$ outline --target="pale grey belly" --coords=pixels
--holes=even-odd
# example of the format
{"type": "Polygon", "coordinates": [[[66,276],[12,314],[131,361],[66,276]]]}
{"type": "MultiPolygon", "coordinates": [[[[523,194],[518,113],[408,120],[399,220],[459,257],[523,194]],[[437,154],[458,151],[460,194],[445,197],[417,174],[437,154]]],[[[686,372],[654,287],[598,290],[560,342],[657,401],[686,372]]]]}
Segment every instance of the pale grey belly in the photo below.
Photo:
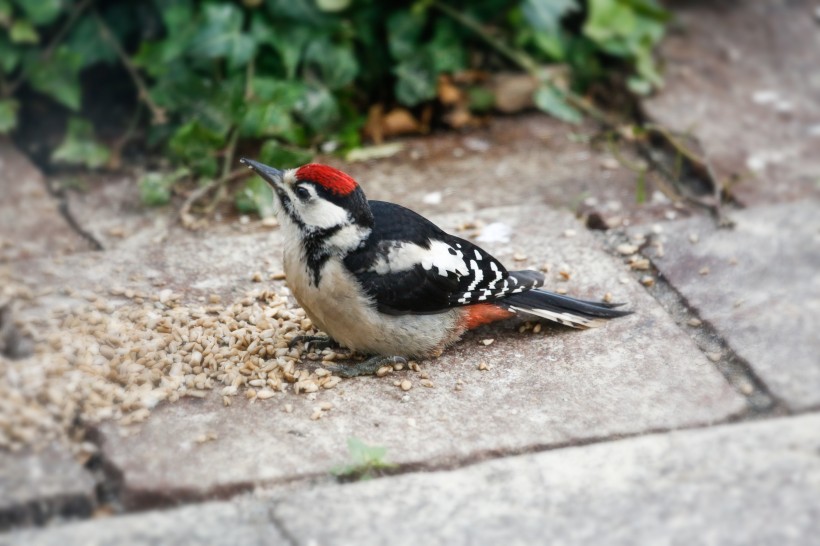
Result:
{"type": "Polygon", "coordinates": [[[304,262],[297,257],[289,256],[285,253],[285,270],[289,287],[299,303],[317,326],[345,347],[366,354],[396,355],[412,357],[436,356],[446,346],[458,339],[464,330],[461,324],[460,310],[456,309],[436,314],[426,314],[388,315],[378,312],[369,298],[363,294],[353,276],[348,272],[339,259],[330,259],[323,268],[321,280],[318,288],[310,283],[310,277],[304,269],[304,262]]]}

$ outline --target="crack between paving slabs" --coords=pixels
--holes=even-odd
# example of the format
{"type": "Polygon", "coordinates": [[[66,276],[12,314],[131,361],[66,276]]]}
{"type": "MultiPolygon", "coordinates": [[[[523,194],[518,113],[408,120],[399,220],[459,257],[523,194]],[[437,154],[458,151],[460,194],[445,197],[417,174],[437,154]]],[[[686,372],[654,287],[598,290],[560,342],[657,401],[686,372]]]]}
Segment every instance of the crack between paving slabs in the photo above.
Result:
{"type": "Polygon", "coordinates": [[[68,201],[65,194],[66,188],[57,188],[43,175],[44,184],[48,192],[57,202],[59,212],[72,230],[79,236],[91,245],[93,250],[98,251],[106,250],[101,242],[89,232],[82,227],[77,221],[70,209],[68,201]]]}
{"type": "MultiPolygon", "coordinates": [[[[642,276],[651,275],[654,281],[652,286],[641,285],[659,304],[670,316],[676,324],[718,370],[737,393],[744,397],[747,402],[747,413],[738,420],[753,420],[787,415],[791,414],[779,398],[774,395],[748,362],[737,354],[733,348],[710,322],[702,319],[683,294],[670,284],[657,268],[652,260],[646,256],[650,262],[649,270],[639,271],[630,269],[627,273],[639,283],[642,276]],[[701,323],[696,327],[684,328],[679,317],[697,318],[701,323]],[[721,356],[715,361],[707,355],[711,352],[710,342],[717,345],[721,356]],[[752,392],[744,392],[743,387],[744,381],[752,387],[752,392]]],[[[613,231],[594,235],[603,242],[606,251],[623,264],[623,257],[614,249],[620,244],[629,242],[628,236],[622,231],[613,231]]],[[[648,239],[640,248],[641,250],[652,243],[648,239]]]]}

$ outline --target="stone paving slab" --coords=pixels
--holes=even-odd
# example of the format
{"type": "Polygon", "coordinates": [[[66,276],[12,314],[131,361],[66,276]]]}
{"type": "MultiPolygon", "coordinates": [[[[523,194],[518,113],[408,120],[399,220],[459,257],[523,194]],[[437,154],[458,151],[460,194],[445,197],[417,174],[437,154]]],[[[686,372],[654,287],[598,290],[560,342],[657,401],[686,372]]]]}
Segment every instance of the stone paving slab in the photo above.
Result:
{"type": "Polygon", "coordinates": [[[750,209],[730,215],[736,223],[734,229],[716,229],[712,221],[705,219],[693,219],[666,225],[660,239],[664,256],[659,256],[657,245],[647,245],[644,251],[674,289],[682,295],[700,318],[711,323],[736,354],[746,361],[774,395],[793,411],[820,407],[820,257],[820,201],[809,201],[750,209]]]}
{"type": "Polygon", "coordinates": [[[0,530],[12,525],[37,524],[59,515],[68,514],[79,516],[90,514],[95,505],[95,480],[66,450],[55,447],[48,447],[38,452],[22,452],[10,453],[0,449],[0,530]]]}
{"type": "Polygon", "coordinates": [[[42,256],[57,255],[90,249],[88,243],[73,231],[59,212],[56,200],[49,194],[41,173],[35,166],[5,138],[0,137],[0,187],[2,191],[0,202],[0,263],[42,256]]]}
{"type": "Polygon", "coordinates": [[[87,546],[184,545],[209,545],[213,544],[250,545],[268,545],[291,544],[279,531],[271,519],[268,505],[249,499],[237,499],[230,503],[209,503],[194,505],[163,511],[92,520],[70,525],[59,525],[43,530],[29,530],[13,532],[4,536],[0,534],[0,545],[38,546],[61,546],[73,544],[87,546]]]}
{"type": "Polygon", "coordinates": [[[744,205],[761,204],[791,200],[807,195],[820,195],[820,107],[820,44],[815,3],[808,0],[774,0],[763,2],[689,2],[677,0],[668,3],[675,16],[675,22],[660,48],[660,56],[665,60],[665,87],[642,103],[650,119],[677,131],[691,134],[697,137],[719,180],[724,183],[738,177],[730,189],[732,196],[744,205]]]}
{"type": "Polygon", "coordinates": [[[0,535],[0,545],[62,546],[98,544],[291,544],[295,545],[444,544],[591,544],[605,538],[606,544],[702,544],[706,545],[813,544],[820,530],[820,413],[801,416],[655,435],[489,461],[451,471],[415,473],[343,485],[338,484],[274,492],[267,500],[264,494],[179,508],[0,535]]]}
{"type": "Polygon", "coordinates": [[[282,497],[272,512],[298,544],[530,544],[673,544],[735,545],[762,544],[815,544],[820,528],[820,414],[805,416],[651,436],[492,461],[446,473],[413,474],[342,486],[324,487],[282,497]]]}
{"type": "MultiPolygon", "coordinates": [[[[428,467],[454,466],[496,455],[608,437],[721,422],[744,411],[746,404],[640,285],[629,279],[622,266],[601,251],[590,235],[569,215],[540,206],[489,209],[468,217],[486,224],[500,220],[512,227],[512,241],[484,245],[508,264],[523,267],[552,263],[549,285],[588,299],[599,299],[608,291],[616,301],[626,301],[637,313],[596,330],[582,332],[549,326],[539,334],[519,334],[515,324],[485,330],[464,340],[439,359],[422,364],[436,387],[423,388],[416,374],[403,371],[384,378],[371,377],[345,381],[334,389],[307,396],[283,392],[268,400],[248,403],[238,398],[232,407],[223,407],[218,396],[158,406],[145,423],[123,435],[119,424],[105,423],[99,429],[102,456],[121,481],[121,499],[128,508],[229,494],[259,484],[279,483],[312,476],[324,476],[347,457],[346,442],[351,436],[386,448],[395,463],[428,467]],[[334,407],[318,420],[310,420],[313,406],[328,401],[334,407]],[[408,378],[415,386],[407,393],[393,385],[394,378],[408,378]],[[561,265],[570,272],[570,281],[559,281],[561,265]],[[514,263],[513,254],[524,253],[528,258],[514,263]],[[488,372],[476,369],[483,360],[490,366],[488,372]],[[215,439],[202,443],[195,440],[205,434],[215,439]],[[487,347],[483,339],[496,339],[487,347]]],[[[186,301],[197,301],[203,294],[240,292],[249,285],[249,272],[260,266],[259,250],[264,249],[274,271],[279,267],[278,233],[153,247],[144,252],[109,252],[104,261],[78,256],[64,260],[59,269],[43,262],[44,275],[34,268],[25,273],[31,281],[73,286],[80,293],[112,277],[115,283],[131,278],[132,287],[150,289],[152,281],[167,279],[186,301]]],[[[441,226],[450,229],[469,218],[462,216],[438,217],[441,226]]]]}

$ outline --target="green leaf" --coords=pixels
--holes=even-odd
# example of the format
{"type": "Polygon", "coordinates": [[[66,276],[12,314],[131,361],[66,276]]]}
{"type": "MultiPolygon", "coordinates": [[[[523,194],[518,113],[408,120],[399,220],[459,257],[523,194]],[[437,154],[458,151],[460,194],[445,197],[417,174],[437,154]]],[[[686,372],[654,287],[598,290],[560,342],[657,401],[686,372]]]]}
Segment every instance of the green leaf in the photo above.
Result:
{"type": "Polygon", "coordinates": [[[112,63],[118,59],[115,51],[109,41],[105,40],[102,35],[98,24],[93,17],[88,17],[79,19],[71,31],[66,41],[68,48],[82,60],[82,68],[88,67],[100,62],[112,63]]]}
{"type": "Polygon", "coordinates": [[[138,185],[141,201],[144,204],[148,206],[159,206],[167,204],[171,198],[171,189],[173,185],[181,179],[190,175],[190,171],[184,167],[172,172],[148,172],[140,178],[138,185]]]}
{"type": "Polygon", "coordinates": [[[74,117],[69,120],[66,136],[58,148],[53,152],[51,157],[52,161],[85,166],[94,169],[102,166],[109,160],[110,152],[108,148],[96,141],[91,123],[80,118],[74,117]]]}
{"type": "Polygon", "coordinates": [[[268,165],[274,166],[281,169],[294,168],[308,163],[312,160],[313,156],[309,151],[302,149],[284,146],[275,140],[268,140],[262,146],[259,153],[259,161],[268,165]]]}
{"type": "Polygon", "coordinates": [[[4,35],[0,34],[0,68],[4,74],[10,74],[18,66],[21,56],[19,47],[12,44],[4,35]]]}
{"type": "Polygon", "coordinates": [[[9,31],[9,37],[11,42],[20,44],[23,43],[31,43],[29,44],[39,43],[39,35],[33,25],[28,21],[24,19],[17,19],[12,25],[9,31]]]}
{"type": "Polygon", "coordinates": [[[218,169],[218,163],[216,157],[217,150],[223,146],[225,142],[224,136],[207,128],[198,121],[192,120],[178,128],[169,142],[169,149],[176,157],[184,162],[194,171],[198,174],[211,177],[216,176],[218,169]]]}
{"type": "Polygon", "coordinates": [[[424,101],[433,99],[436,95],[437,74],[428,56],[421,53],[400,63],[393,69],[397,79],[395,90],[396,96],[400,103],[409,106],[414,106],[424,101]]]}
{"type": "Polygon", "coordinates": [[[265,137],[278,136],[292,142],[300,141],[301,135],[291,113],[296,107],[305,92],[305,87],[298,82],[280,81],[272,78],[256,77],[252,82],[253,97],[250,101],[240,123],[240,130],[243,136],[250,137],[265,137]]]}
{"type": "Polygon", "coordinates": [[[425,19],[424,14],[401,10],[391,15],[387,22],[387,33],[389,50],[394,60],[400,61],[408,58],[417,53],[425,23],[425,19]]]}
{"type": "Polygon", "coordinates": [[[246,33],[242,30],[244,15],[242,11],[238,6],[228,3],[220,3],[218,4],[206,4],[204,10],[204,20],[194,40],[195,47],[192,52],[198,56],[211,59],[224,57],[233,68],[245,65],[255,53],[256,43],[251,34],[246,33]]]}
{"type": "Polygon", "coordinates": [[[351,45],[334,44],[328,38],[321,38],[311,41],[304,53],[304,60],[307,71],[312,67],[318,71],[319,78],[329,89],[337,89],[346,85],[353,81],[358,72],[359,67],[353,52],[351,45]]]}
{"type": "Polygon", "coordinates": [[[82,65],[82,58],[64,45],[57,48],[51,58],[45,61],[41,59],[39,53],[35,52],[26,58],[26,68],[29,83],[38,91],[51,97],[72,110],[78,110],[81,103],[81,90],[79,78],[79,71],[82,65]]]}
{"type": "Polygon", "coordinates": [[[353,0],[316,0],[316,5],[318,9],[324,12],[328,12],[333,13],[342,11],[348,8],[353,0]]]}
{"type": "Polygon", "coordinates": [[[0,134],[6,134],[13,130],[17,124],[17,113],[19,106],[18,102],[13,99],[6,99],[4,100],[0,100],[0,134]]]}
{"type": "Polygon", "coordinates": [[[296,107],[296,112],[301,120],[312,130],[318,133],[328,132],[340,119],[340,113],[339,106],[336,99],[327,88],[319,86],[311,86],[303,95],[296,107]]]}
{"type": "Polygon", "coordinates": [[[63,0],[15,0],[15,4],[26,14],[26,16],[33,24],[38,26],[47,25],[53,22],[64,8],[63,0]]]}
{"type": "Polygon", "coordinates": [[[582,117],[581,113],[569,104],[566,100],[565,96],[549,84],[542,84],[536,91],[534,97],[534,102],[538,108],[556,118],[567,122],[576,124],[582,122],[582,117]]]}
{"type": "Polygon", "coordinates": [[[579,6],[576,0],[524,0],[522,7],[523,14],[527,22],[534,28],[540,31],[555,34],[560,28],[560,23],[562,18],[569,13],[578,10],[579,6]]]}
{"type": "Polygon", "coordinates": [[[286,26],[280,25],[275,28],[269,27],[262,17],[255,14],[251,27],[251,33],[258,43],[266,43],[273,47],[278,54],[281,62],[284,67],[287,79],[295,79],[305,50],[314,37],[307,27],[296,25],[286,26]]]}
{"type": "Polygon", "coordinates": [[[235,194],[235,206],[242,214],[256,213],[265,218],[270,217],[274,215],[273,200],[274,199],[271,187],[263,180],[256,176],[247,181],[240,191],[235,194]]]}
{"type": "Polygon", "coordinates": [[[467,67],[467,52],[463,44],[463,40],[459,36],[450,20],[446,19],[440,19],[436,24],[434,34],[432,39],[426,46],[426,51],[432,60],[433,68],[437,73],[448,72],[457,72],[467,67]]]}

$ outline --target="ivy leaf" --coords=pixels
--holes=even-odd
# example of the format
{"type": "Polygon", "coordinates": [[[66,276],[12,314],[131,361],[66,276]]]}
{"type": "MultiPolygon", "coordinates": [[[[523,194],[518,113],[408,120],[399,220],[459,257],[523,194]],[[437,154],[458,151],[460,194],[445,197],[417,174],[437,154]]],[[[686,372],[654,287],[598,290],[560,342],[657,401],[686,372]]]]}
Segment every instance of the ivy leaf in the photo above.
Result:
{"type": "Polygon", "coordinates": [[[401,62],[393,69],[397,79],[395,87],[396,96],[399,102],[407,106],[414,106],[424,101],[433,99],[436,95],[437,74],[428,55],[421,52],[415,56],[401,62]]]}
{"type": "Polygon", "coordinates": [[[212,177],[216,175],[218,168],[215,151],[224,145],[224,136],[210,130],[194,119],[178,128],[169,142],[169,149],[175,156],[186,163],[197,173],[206,176],[212,177]]]}
{"type": "Polygon", "coordinates": [[[164,172],[150,172],[141,177],[138,183],[139,192],[142,203],[148,206],[159,206],[167,204],[171,198],[171,189],[174,184],[184,177],[189,176],[190,172],[187,168],[180,168],[170,173],[164,172]]]}
{"type": "Polygon", "coordinates": [[[20,48],[10,43],[4,35],[0,34],[0,68],[4,74],[10,74],[18,66],[20,59],[20,48]]]}
{"type": "Polygon", "coordinates": [[[299,142],[301,135],[297,125],[294,121],[291,113],[299,102],[306,89],[302,84],[296,82],[282,81],[271,78],[257,77],[252,82],[253,97],[249,103],[240,123],[240,130],[243,136],[256,137],[267,137],[276,136],[284,138],[291,142],[299,142]]]}
{"type": "Polygon", "coordinates": [[[83,68],[102,62],[111,63],[117,59],[116,53],[110,43],[102,37],[98,23],[91,17],[78,20],[66,41],[68,48],[82,59],[82,68],[83,68]]]}
{"type": "Polygon", "coordinates": [[[432,40],[427,44],[426,49],[431,59],[435,71],[439,73],[446,72],[456,72],[464,69],[467,65],[467,53],[463,44],[463,40],[459,37],[450,21],[445,19],[442,19],[437,22],[432,40]]]}
{"type": "Polygon", "coordinates": [[[273,193],[271,188],[265,181],[260,178],[255,176],[247,181],[241,189],[236,193],[234,202],[236,207],[239,212],[244,214],[253,213],[257,213],[264,218],[270,217],[274,215],[273,202],[273,193]]]}
{"type": "Polygon", "coordinates": [[[334,44],[326,37],[311,41],[305,51],[304,60],[307,67],[314,67],[318,70],[321,81],[330,89],[337,89],[350,83],[358,73],[359,67],[351,47],[342,45],[334,44]]]}
{"type": "Polygon", "coordinates": [[[13,99],[6,99],[4,100],[0,100],[0,134],[6,134],[13,130],[17,124],[17,113],[19,106],[18,102],[13,99]]]}
{"type": "Polygon", "coordinates": [[[299,102],[296,106],[296,111],[303,122],[314,131],[320,133],[329,131],[333,125],[339,121],[340,117],[340,112],[338,104],[335,98],[327,88],[319,86],[314,86],[307,89],[299,102]]]}
{"type": "Polygon", "coordinates": [[[406,59],[417,53],[420,40],[425,23],[425,19],[423,14],[409,10],[407,11],[398,11],[389,17],[387,24],[388,47],[393,59],[398,61],[406,59]]]}
{"type": "Polygon", "coordinates": [[[576,124],[582,122],[582,117],[581,113],[569,104],[563,94],[559,92],[549,84],[542,84],[536,91],[533,98],[535,103],[538,108],[556,118],[567,122],[576,124]]]}
{"type": "Polygon", "coordinates": [[[82,58],[64,45],[57,48],[49,60],[43,61],[36,52],[26,58],[26,68],[29,82],[34,89],[53,98],[72,110],[78,110],[81,102],[81,90],[79,78],[79,72],[82,65],[82,58]]]}
{"type": "Polygon", "coordinates": [[[252,36],[242,31],[244,16],[243,12],[237,5],[227,3],[207,4],[204,9],[204,20],[201,28],[194,39],[194,54],[206,58],[225,58],[233,68],[246,64],[255,53],[256,44],[252,36]]]}
{"type": "Polygon", "coordinates": [[[102,166],[109,160],[110,152],[108,148],[96,141],[91,123],[80,118],[74,117],[69,120],[66,136],[58,148],[53,152],[51,157],[52,161],[85,166],[94,169],[102,166]]]}
{"type": "Polygon", "coordinates": [[[280,25],[275,28],[269,27],[261,16],[255,15],[251,27],[251,33],[258,43],[266,43],[275,49],[285,70],[286,78],[292,80],[296,78],[297,72],[305,50],[314,37],[307,27],[296,25],[280,25]]]}
{"type": "Polygon", "coordinates": [[[64,8],[63,4],[63,0],[15,0],[15,4],[26,14],[26,16],[34,25],[39,26],[47,25],[53,22],[64,8]]]}
{"type": "Polygon", "coordinates": [[[39,35],[33,25],[28,20],[22,19],[17,19],[12,25],[9,31],[9,37],[11,42],[21,44],[27,43],[32,44],[39,43],[39,35]]]}
{"type": "Polygon", "coordinates": [[[282,145],[275,140],[268,140],[262,146],[259,153],[259,160],[263,163],[282,169],[294,168],[310,162],[313,157],[311,153],[303,149],[288,147],[282,145]]]}
{"type": "Polygon", "coordinates": [[[539,31],[554,34],[560,29],[560,23],[562,18],[569,13],[578,10],[579,6],[576,0],[524,0],[521,8],[526,21],[534,28],[539,31]]]}

